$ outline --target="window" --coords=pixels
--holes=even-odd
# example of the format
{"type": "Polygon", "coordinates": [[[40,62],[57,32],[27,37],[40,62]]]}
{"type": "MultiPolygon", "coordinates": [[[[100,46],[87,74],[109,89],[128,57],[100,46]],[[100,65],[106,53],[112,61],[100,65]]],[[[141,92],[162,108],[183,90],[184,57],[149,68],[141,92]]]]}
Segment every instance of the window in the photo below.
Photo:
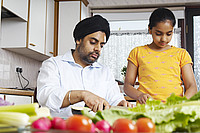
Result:
{"type": "Polygon", "coordinates": [[[187,7],[186,10],[186,24],[188,28],[186,30],[186,45],[187,49],[189,52],[192,58],[194,63],[193,67],[194,69],[194,73],[197,84],[197,87],[199,91],[200,85],[200,52],[199,54],[200,46],[200,7],[187,7]]]}

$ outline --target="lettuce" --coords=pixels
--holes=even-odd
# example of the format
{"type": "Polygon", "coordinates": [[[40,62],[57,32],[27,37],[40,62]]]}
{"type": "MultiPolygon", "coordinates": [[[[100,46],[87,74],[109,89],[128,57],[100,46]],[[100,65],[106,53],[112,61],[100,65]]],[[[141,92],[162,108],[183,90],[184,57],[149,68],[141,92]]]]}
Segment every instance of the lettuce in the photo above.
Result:
{"type": "Polygon", "coordinates": [[[189,99],[189,101],[200,100],[200,91],[198,92],[193,96],[189,99]]]}
{"type": "Polygon", "coordinates": [[[147,117],[151,119],[156,125],[156,132],[199,132],[200,130],[200,99],[200,93],[195,94],[192,98],[188,99],[185,97],[175,96],[177,95],[173,94],[167,99],[166,103],[163,103],[157,100],[156,100],[149,98],[146,102],[146,104],[139,104],[135,107],[126,109],[128,108],[116,107],[112,108],[102,111],[97,112],[95,116],[92,117],[93,121],[97,121],[101,119],[102,120],[103,119],[107,121],[112,125],[114,121],[120,118],[125,118],[136,121],[138,118],[143,117],[147,117]]]}

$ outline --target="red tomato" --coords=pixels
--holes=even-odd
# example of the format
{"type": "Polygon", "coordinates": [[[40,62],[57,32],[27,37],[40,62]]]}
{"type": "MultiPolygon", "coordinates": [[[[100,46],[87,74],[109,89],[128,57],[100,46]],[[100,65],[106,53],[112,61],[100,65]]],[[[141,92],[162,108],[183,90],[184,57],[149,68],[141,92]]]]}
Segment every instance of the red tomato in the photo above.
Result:
{"type": "Polygon", "coordinates": [[[139,118],[136,123],[138,130],[138,132],[144,132],[155,133],[156,127],[155,129],[155,124],[153,123],[151,119],[147,118],[139,118]]]}
{"type": "Polygon", "coordinates": [[[84,132],[90,132],[91,130],[92,124],[92,120],[87,117],[86,117],[82,115],[74,115],[70,117],[66,120],[66,129],[69,130],[84,132]]]}
{"type": "Polygon", "coordinates": [[[114,123],[112,127],[114,133],[115,132],[124,132],[125,133],[126,132],[137,133],[137,127],[134,121],[128,120],[130,119],[121,118],[119,119],[117,119],[114,123]]]}

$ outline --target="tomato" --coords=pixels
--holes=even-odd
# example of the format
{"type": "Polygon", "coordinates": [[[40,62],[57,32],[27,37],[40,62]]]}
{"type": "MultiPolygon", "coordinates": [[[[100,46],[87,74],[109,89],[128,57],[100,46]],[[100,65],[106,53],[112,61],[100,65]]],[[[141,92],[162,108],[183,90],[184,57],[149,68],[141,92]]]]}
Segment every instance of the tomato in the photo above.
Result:
{"type": "Polygon", "coordinates": [[[152,121],[151,119],[147,118],[140,118],[136,121],[137,129],[138,127],[138,132],[145,132],[154,133],[156,129],[155,126],[155,125],[152,121]]]}
{"type": "Polygon", "coordinates": [[[81,115],[74,115],[70,117],[66,120],[66,129],[69,130],[84,132],[90,132],[91,130],[92,124],[92,120],[85,116],[81,115]]]}
{"type": "Polygon", "coordinates": [[[114,133],[115,132],[124,132],[125,133],[126,132],[137,133],[137,127],[134,121],[128,120],[130,119],[121,118],[119,119],[118,119],[114,122],[112,128],[114,133]]]}

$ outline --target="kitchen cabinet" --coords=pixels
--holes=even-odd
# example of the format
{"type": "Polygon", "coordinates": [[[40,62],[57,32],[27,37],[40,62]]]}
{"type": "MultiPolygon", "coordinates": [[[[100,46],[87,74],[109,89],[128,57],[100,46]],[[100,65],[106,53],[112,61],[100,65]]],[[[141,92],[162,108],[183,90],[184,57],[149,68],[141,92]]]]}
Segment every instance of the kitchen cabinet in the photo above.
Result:
{"type": "Polygon", "coordinates": [[[18,1],[14,0],[3,0],[2,7],[5,12],[3,12],[8,14],[6,15],[10,14],[7,12],[10,12],[19,17],[25,21],[29,20],[28,19],[28,0],[16,0],[18,1]]]}
{"type": "Polygon", "coordinates": [[[30,0],[29,14],[28,33],[28,47],[33,50],[38,52],[44,54],[45,40],[45,31],[46,7],[46,0],[30,0]]]}
{"type": "Polygon", "coordinates": [[[47,0],[47,9],[46,24],[46,48],[45,52],[46,50],[46,55],[51,56],[53,56],[54,52],[54,0],[47,0]]]}
{"type": "Polygon", "coordinates": [[[53,0],[28,0],[28,20],[27,22],[18,17],[16,17],[2,18],[2,25],[1,48],[2,48],[25,55],[26,56],[37,60],[42,61],[48,58],[54,54],[49,54],[54,52],[53,51],[53,40],[54,21],[52,20],[54,16],[54,11],[53,0]]]}
{"type": "Polygon", "coordinates": [[[65,52],[73,48],[75,48],[75,42],[73,36],[73,31],[75,27],[76,24],[81,20],[87,17],[87,11],[88,13],[87,6],[81,1],[60,1],[59,4],[59,8],[58,25],[58,55],[62,55],[66,53],[65,52]]]}

